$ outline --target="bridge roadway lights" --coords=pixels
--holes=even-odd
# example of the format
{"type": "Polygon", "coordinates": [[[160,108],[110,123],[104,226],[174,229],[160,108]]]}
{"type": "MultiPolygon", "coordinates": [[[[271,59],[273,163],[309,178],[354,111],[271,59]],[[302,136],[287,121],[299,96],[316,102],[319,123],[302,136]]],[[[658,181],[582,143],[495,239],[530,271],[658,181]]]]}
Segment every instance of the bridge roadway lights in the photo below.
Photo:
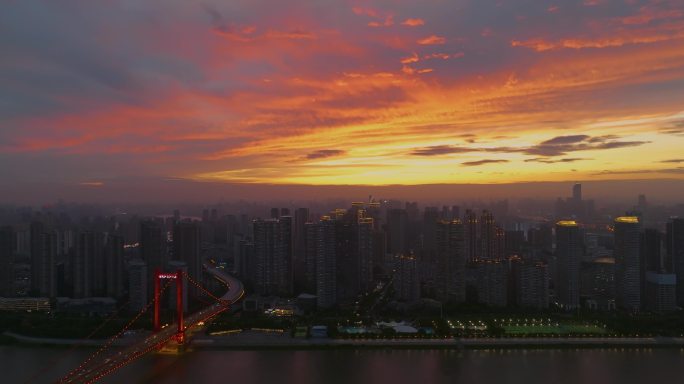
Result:
{"type": "Polygon", "coordinates": [[[154,308],[153,329],[155,333],[160,331],[160,309],[161,287],[161,280],[175,280],[176,290],[176,304],[177,326],[177,330],[175,338],[178,344],[183,344],[185,339],[185,335],[183,313],[183,289],[182,270],[178,269],[175,273],[162,273],[158,267],[154,274],[154,308]]]}

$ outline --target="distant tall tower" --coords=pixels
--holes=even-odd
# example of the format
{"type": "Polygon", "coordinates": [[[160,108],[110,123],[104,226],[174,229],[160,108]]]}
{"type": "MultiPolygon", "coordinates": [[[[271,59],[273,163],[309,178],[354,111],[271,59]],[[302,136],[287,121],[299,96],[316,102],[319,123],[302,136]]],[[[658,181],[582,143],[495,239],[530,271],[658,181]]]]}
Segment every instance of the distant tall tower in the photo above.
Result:
{"type": "Polygon", "coordinates": [[[579,202],[582,201],[582,187],[580,183],[575,183],[573,187],[572,195],[573,199],[575,202],[579,202]]]}
{"type": "Polygon", "coordinates": [[[615,246],[614,250],[615,262],[615,270],[616,305],[621,308],[633,311],[638,311],[641,306],[641,284],[640,280],[641,276],[640,259],[640,223],[638,218],[633,216],[624,216],[615,219],[615,246]]]}
{"type": "Polygon", "coordinates": [[[637,204],[638,208],[642,210],[646,208],[648,204],[647,203],[646,195],[644,194],[639,194],[637,204]]]}
{"type": "Polygon", "coordinates": [[[676,275],[676,287],[677,285],[676,293],[677,301],[679,306],[684,306],[684,218],[673,218],[667,223],[666,238],[666,245],[667,257],[674,266],[674,271],[676,275]]]}
{"type": "Polygon", "coordinates": [[[556,289],[559,303],[563,308],[571,310],[579,307],[579,267],[582,256],[582,238],[579,226],[575,221],[559,221],[556,225],[556,248],[557,268],[556,289]]]}

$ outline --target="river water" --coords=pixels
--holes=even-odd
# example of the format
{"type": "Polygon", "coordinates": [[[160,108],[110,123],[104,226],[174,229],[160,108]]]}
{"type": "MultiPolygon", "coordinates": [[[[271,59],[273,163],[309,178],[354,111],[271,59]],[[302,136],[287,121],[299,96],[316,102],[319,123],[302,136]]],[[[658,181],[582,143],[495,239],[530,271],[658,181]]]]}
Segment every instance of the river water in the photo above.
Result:
{"type": "MultiPolygon", "coordinates": [[[[416,383],[449,383],[500,384],[505,383],[544,384],[567,383],[600,384],[665,383],[684,383],[684,349],[649,349],[475,350],[456,351],[442,350],[295,350],[265,351],[199,350],[180,356],[150,355],[124,368],[102,382],[109,383],[237,383],[241,384],[262,383],[274,384],[365,383],[416,383]]],[[[32,383],[49,383],[88,356],[87,349],[70,352],[66,349],[15,347],[0,347],[0,383],[22,383],[33,376],[32,383]]]]}

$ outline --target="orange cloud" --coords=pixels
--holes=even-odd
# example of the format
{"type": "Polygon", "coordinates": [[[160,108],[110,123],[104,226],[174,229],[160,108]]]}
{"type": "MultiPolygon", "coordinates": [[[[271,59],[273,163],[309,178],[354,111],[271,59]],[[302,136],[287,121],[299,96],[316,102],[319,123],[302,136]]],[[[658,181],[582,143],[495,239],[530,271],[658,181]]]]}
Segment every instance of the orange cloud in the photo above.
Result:
{"type": "Polygon", "coordinates": [[[420,60],[417,54],[415,53],[414,52],[411,56],[404,58],[402,58],[400,62],[403,64],[408,64],[417,62],[420,60]]]}
{"type": "Polygon", "coordinates": [[[383,22],[376,21],[372,21],[367,24],[368,26],[373,27],[386,27],[391,26],[394,24],[393,17],[392,15],[387,15],[389,16],[386,16],[383,22]]]}
{"type": "Polygon", "coordinates": [[[442,45],[446,43],[446,39],[444,37],[433,35],[432,35],[425,38],[418,40],[417,43],[421,45],[442,45]]]}
{"type": "Polygon", "coordinates": [[[424,20],[419,18],[408,18],[401,23],[402,25],[412,27],[421,26],[425,24],[424,20]]]}

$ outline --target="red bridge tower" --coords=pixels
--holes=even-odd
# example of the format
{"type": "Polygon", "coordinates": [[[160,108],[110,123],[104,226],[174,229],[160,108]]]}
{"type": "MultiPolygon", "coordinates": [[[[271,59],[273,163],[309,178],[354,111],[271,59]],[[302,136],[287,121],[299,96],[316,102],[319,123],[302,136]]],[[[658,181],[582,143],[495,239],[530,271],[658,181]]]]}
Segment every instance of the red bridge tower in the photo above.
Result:
{"type": "Polygon", "coordinates": [[[176,290],[176,299],[177,327],[176,340],[178,344],[182,344],[184,341],[185,332],[183,318],[183,289],[182,270],[178,270],[174,273],[162,273],[158,267],[154,274],[154,321],[153,326],[154,332],[158,332],[161,329],[160,324],[160,307],[161,285],[161,280],[164,279],[175,280],[176,290]]]}

